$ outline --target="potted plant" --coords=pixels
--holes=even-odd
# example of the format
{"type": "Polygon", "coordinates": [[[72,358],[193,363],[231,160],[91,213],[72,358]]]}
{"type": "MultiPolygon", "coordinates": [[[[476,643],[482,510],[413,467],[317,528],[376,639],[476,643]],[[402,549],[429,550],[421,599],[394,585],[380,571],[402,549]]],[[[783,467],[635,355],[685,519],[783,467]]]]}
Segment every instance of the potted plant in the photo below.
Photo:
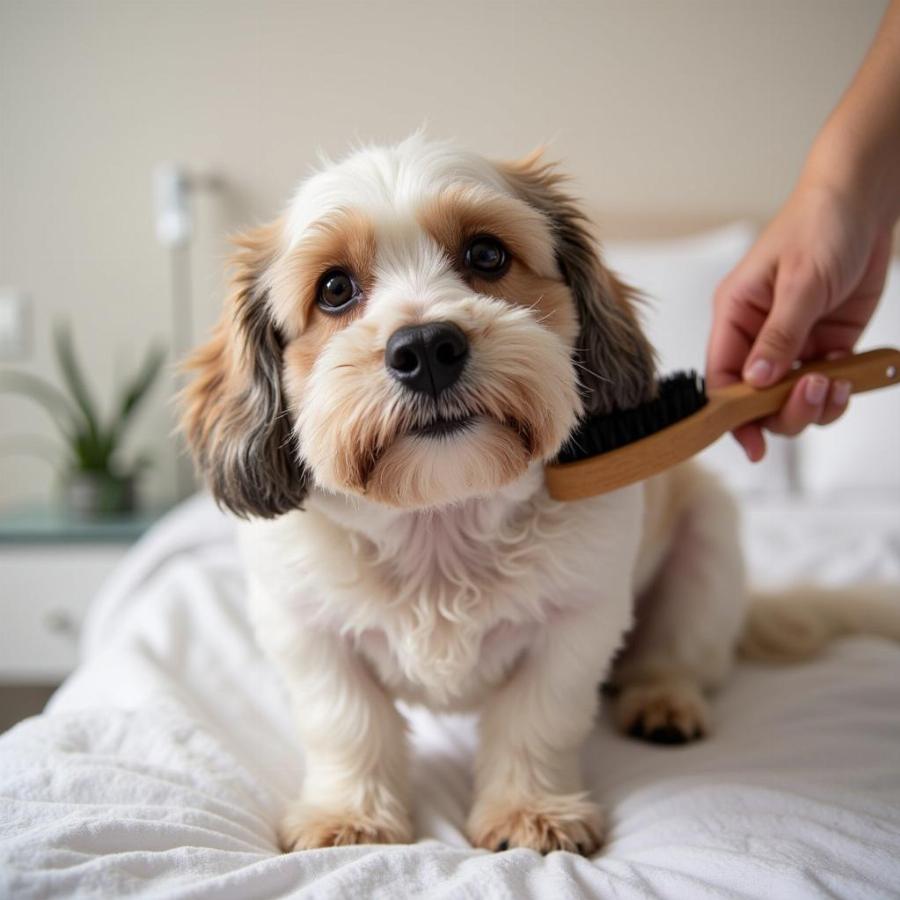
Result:
{"type": "Polygon", "coordinates": [[[113,415],[105,422],[88,387],[77,359],[70,331],[61,324],[54,332],[55,351],[65,390],[60,390],[46,379],[25,372],[7,371],[0,373],[0,387],[30,397],[46,409],[61,433],[65,451],[61,479],[63,503],[69,512],[82,517],[95,517],[131,512],[136,505],[136,478],[148,464],[147,456],[140,456],[127,466],[121,459],[122,442],[139,406],[158,377],[165,354],[160,348],[151,348],[135,374],[125,382],[116,400],[113,415]]]}

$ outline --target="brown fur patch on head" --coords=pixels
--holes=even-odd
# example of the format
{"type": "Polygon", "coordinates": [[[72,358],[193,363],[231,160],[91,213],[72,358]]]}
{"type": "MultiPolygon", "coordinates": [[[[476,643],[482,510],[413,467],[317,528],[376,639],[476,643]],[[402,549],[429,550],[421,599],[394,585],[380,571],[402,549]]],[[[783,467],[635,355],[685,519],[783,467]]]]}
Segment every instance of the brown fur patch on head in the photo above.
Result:
{"type": "Polygon", "coordinates": [[[574,199],[562,189],[563,176],[550,164],[544,163],[539,151],[517,162],[499,164],[498,168],[515,193],[546,216],[551,225],[559,271],[572,292],[580,322],[575,359],[588,413],[601,413],[633,407],[652,398],[657,390],[654,354],[640,327],[635,311],[636,292],[625,285],[602,263],[594,239],[588,229],[588,220],[574,199]]]}
{"type": "Polygon", "coordinates": [[[477,235],[491,235],[502,241],[515,257],[539,273],[551,278],[555,271],[552,249],[547,245],[548,229],[546,220],[540,212],[522,201],[472,186],[454,185],[433,197],[420,208],[417,217],[419,223],[447,252],[450,258],[459,265],[467,242],[477,235]]]}
{"type": "Polygon", "coordinates": [[[473,287],[480,293],[535,310],[541,322],[570,342],[574,340],[576,326],[568,290],[557,268],[551,230],[545,216],[522,200],[490,193],[482,189],[458,185],[443,191],[422,207],[418,214],[418,222],[443,248],[456,267],[468,276],[463,261],[466,248],[474,237],[488,235],[497,238],[505,245],[511,257],[509,269],[500,279],[492,280],[470,277],[473,287]]]}
{"type": "Polygon", "coordinates": [[[330,317],[316,308],[316,290],[322,276],[331,269],[343,269],[353,276],[364,292],[370,291],[374,282],[376,248],[374,224],[362,212],[343,208],[315,222],[306,230],[300,243],[280,257],[273,266],[268,278],[270,290],[270,303],[277,322],[289,339],[304,332],[314,319],[323,317],[334,323],[353,321],[353,312],[336,317],[330,317]]]}
{"type": "Polygon", "coordinates": [[[540,323],[560,335],[570,345],[574,343],[578,330],[578,320],[571,299],[570,291],[564,283],[546,278],[536,274],[527,267],[514,260],[508,272],[500,280],[477,283],[479,292],[535,311],[540,323]]]}
{"type": "MultiPolygon", "coordinates": [[[[323,275],[332,269],[340,268],[352,275],[365,295],[373,290],[375,279],[376,249],[374,223],[357,210],[342,209],[312,224],[300,243],[275,264],[270,280],[271,288],[270,301],[288,337],[284,349],[284,383],[286,395],[294,408],[298,408],[313,367],[333,336],[360,318],[365,300],[345,312],[331,315],[316,307],[316,291],[323,275]]],[[[383,348],[369,357],[341,364],[347,366],[363,365],[366,361],[382,366],[383,348]]]]}
{"type": "Polygon", "coordinates": [[[285,406],[281,380],[283,340],[268,304],[264,275],[281,251],[282,222],[277,222],[237,238],[238,249],[233,258],[233,290],[212,340],[195,352],[184,367],[195,376],[183,393],[183,426],[199,469],[203,472],[217,501],[238,515],[269,518],[299,507],[307,491],[308,473],[299,460],[291,422],[285,406]]]}

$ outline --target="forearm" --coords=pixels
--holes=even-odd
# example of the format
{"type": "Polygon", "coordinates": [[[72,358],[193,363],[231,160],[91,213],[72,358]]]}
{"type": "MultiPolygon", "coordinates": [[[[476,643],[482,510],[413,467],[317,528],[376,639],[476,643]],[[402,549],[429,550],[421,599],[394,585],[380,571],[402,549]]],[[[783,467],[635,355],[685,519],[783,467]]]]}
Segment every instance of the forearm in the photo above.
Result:
{"type": "Polygon", "coordinates": [[[807,160],[800,184],[824,183],[852,199],[875,216],[879,227],[890,228],[900,215],[900,0],[892,0],[869,52],[850,86],[816,138],[807,160]]]}

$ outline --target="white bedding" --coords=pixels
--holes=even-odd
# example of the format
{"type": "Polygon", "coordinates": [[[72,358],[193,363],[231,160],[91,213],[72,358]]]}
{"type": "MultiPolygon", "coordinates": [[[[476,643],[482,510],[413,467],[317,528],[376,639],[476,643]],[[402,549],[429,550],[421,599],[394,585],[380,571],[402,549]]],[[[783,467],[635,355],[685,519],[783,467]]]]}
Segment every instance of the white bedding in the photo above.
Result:
{"type": "MultiPolygon", "coordinates": [[[[648,746],[617,736],[601,718],[585,749],[584,763],[592,790],[611,810],[612,834],[602,853],[590,860],[561,852],[543,858],[526,849],[497,854],[471,850],[461,832],[471,793],[469,768],[475,736],[471,719],[412,711],[417,845],[395,847],[349,847],[280,855],[274,831],[283,804],[298,791],[303,757],[291,734],[283,691],[252,642],[242,607],[242,581],[228,522],[202,497],[177,510],[138,546],[99,598],[84,638],[85,661],[53,700],[47,713],[22,723],[0,739],[0,895],[14,897],[121,896],[248,898],[303,893],[317,897],[666,897],[896,897],[900,892],[900,647],[874,639],[845,639],[814,663],[783,669],[743,665],[716,703],[718,728],[710,740],[685,748],[648,746]]],[[[747,509],[747,545],[753,571],[771,583],[804,576],[840,583],[868,577],[900,581],[900,510],[890,503],[801,506],[772,501],[747,509]]]]}

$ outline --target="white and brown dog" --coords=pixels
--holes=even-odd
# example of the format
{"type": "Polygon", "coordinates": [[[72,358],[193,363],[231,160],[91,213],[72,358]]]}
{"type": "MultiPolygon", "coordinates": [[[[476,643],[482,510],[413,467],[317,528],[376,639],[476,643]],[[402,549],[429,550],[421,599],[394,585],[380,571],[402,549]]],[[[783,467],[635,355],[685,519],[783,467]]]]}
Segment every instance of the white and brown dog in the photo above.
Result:
{"type": "MultiPolygon", "coordinates": [[[[191,361],[197,375],[187,392],[186,427],[193,450],[219,502],[239,516],[258,637],[289,685],[306,759],[305,784],[282,829],[286,849],[411,840],[404,719],[393,701],[398,697],[440,710],[480,709],[481,738],[469,835],[477,847],[593,852],[604,838],[603,815],[586,794],[578,768],[579,750],[593,723],[601,680],[615,684],[614,716],[623,732],[667,743],[694,740],[710,728],[706,694],[726,676],[745,617],[746,599],[733,505],[720,487],[693,465],[593,500],[561,505],[547,497],[542,474],[582,415],[637,405],[655,394],[654,358],[636,319],[632,294],[603,266],[578,207],[560,186],[560,177],[537,156],[503,165],[417,135],[393,147],[364,149],[304,181],[284,218],[241,239],[234,290],[216,335],[191,361]]],[[[792,633],[780,624],[768,637],[818,640],[801,623],[792,633]]]]}

